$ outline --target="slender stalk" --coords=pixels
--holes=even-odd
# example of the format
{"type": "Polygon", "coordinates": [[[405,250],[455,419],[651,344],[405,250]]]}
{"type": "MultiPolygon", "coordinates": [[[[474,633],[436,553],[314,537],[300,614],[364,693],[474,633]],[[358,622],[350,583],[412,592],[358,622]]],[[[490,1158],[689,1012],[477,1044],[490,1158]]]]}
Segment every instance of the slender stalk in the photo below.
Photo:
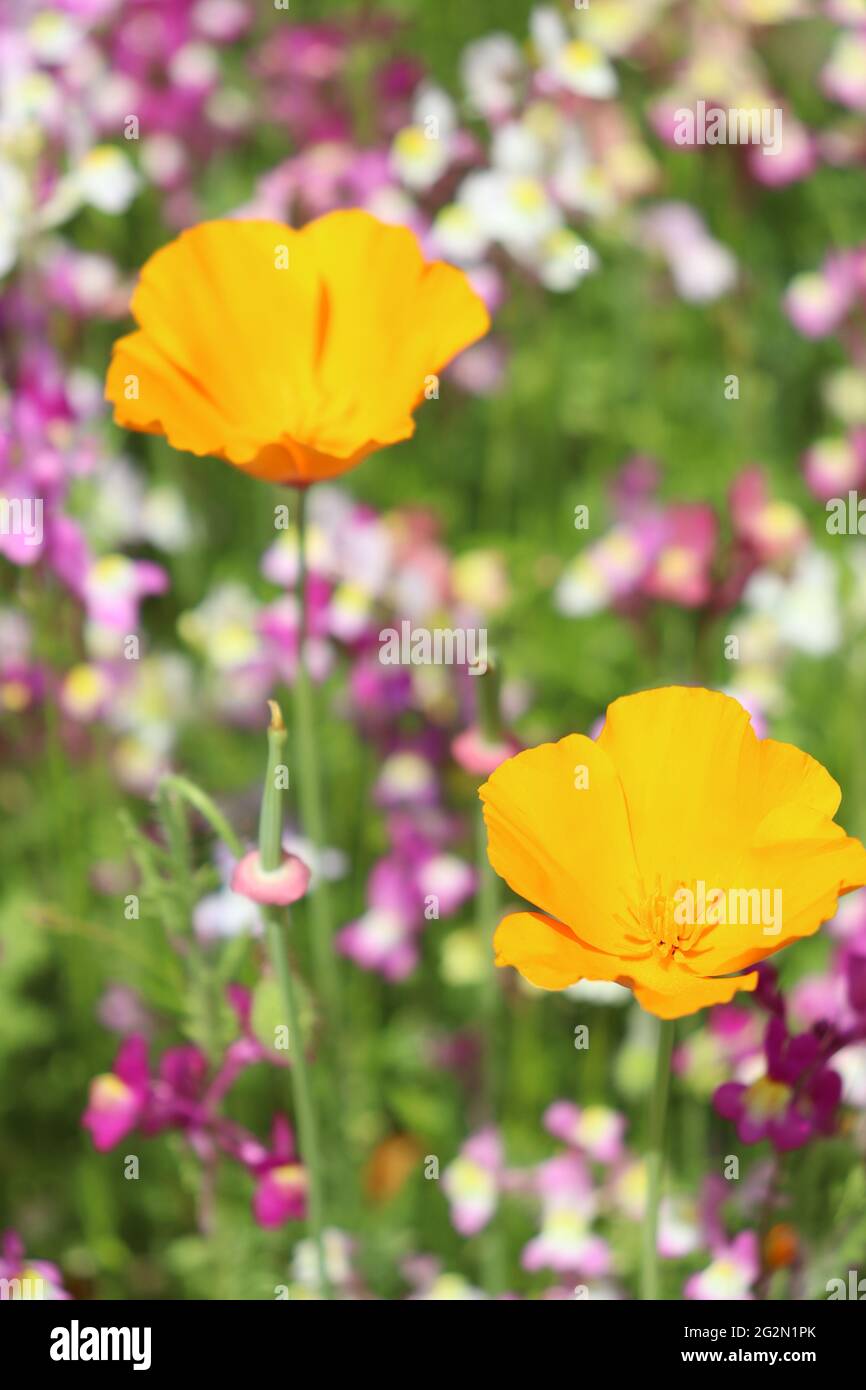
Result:
{"type": "MultiPolygon", "coordinates": [[[[482,806],[479,800],[476,809],[476,863],[478,878],[476,902],[476,918],[478,933],[486,960],[486,967],[482,984],[482,1013],[485,1035],[483,1084],[487,1109],[491,1123],[498,1123],[501,1096],[500,1047],[501,997],[497,970],[492,957],[492,934],[497,923],[500,903],[499,880],[490,863],[487,852],[487,838],[482,806]]],[[[503,735],[499,703],[499,670],[491,657],[485,672],[475,678],[478,703],[478,722],[485,740],[495,744],[503,735]]],[[[487,1292],[497,1294],[505,1291],[507,1278],[505,1245],[500,1221],[495,1216],[484,1237],[483,1256],[487,1292]]]]}
{"type": "MultiPolygon", "coordinates": [[[[327,843],[322,793],[322,785],[312,688],[306,655],[306,641],[308,630],[307,591],[307,564],[306,487],[298,488],[297,524],[299,561],[298,586],[300,613],[298,662],[294,690],[297,758],[299,765],[299,798],[302,827],[318,855],[322,855],[327,843]]],[[[312,927],[313,962],[319,994],[332,1028],[337,1028],[339,1019],[339,980],[332,942],[333,920],[329,885],[319,865],[316,885],[309,898],[312,927]]]]}
{"type": "MultiPolygon", "coordinates": [[[[484,1072],[483,1079],[486,1105],[490,1120],[494,1125],[498,1121],[501,1090],[500,1079],[500,1037],[501,997],[495,966],[491,958],[487,960],[482,986],[482,1014],[485,1026],[484,1072]]],[[[478,933],[486,955],[491,956],[491,941],[499,910],[499,882],[488,859],[486,845],[486,832],[481,805],[478,805],[476,822],[478,889],[476,903],[478,933]]],[[[486,1290],[493,1295],[504,1292],[507,1285],[505,1247],[501,1223],[495,1214],[484,1236],[482,1252],[486,1290]]]]}
{"type": "Polygon", "coordinates": [[[202,1045],[212,1066],[217,1064],[222,1054],[223,1042],[221,1035],[219,1002],[213,965],[194,932],[189,930],[195,895],[191,890],[193,865],[190,832],[184,801],[175,788],[163,780],[158,787],[156,800],[170,858],[172,892],[164,898],[167,928],[179,938],[187,937],[186,962],[189,984],[195,998],[196,1022],[202,1045]]]}
{"type": "Polygon", "coordinates": [[[178,774],[168,774],[161,779],[161,785],[181,797],[206,820],[236,858],[240,857],[243,852],[243,846],[231,825],[209,795],[188,779],[178,774]]]}
{"type": "Polygon", "coordinates": [[[478,723],[484,738],[491,744],[498,742],[503,735],[500,707],[500,674],[498,666],[493,656],[488,653],[487,668],[482,674],[475,677],[478,703],[478,723]]]}
{"type": "MultiPolygon", "coordinates": [[[[324,1199],[317,1124],[300,1022],[300,1013],[286,947],[285,932],[289,925],[289,910],[270,909],[267,915],[267,940],[288,1024],[293,1097],[302,1154],[308,1178],[308,1229],[316,1250],[321,1288],[326,1298],[333,1297],[327,1270],[324,1242],[324,1199]]],[[[273,872],[280,866],[282,855],[282,780],[278,776],[278,769],[283,762],[287,735],[279,706],[270,701],[271,719],[268,731],[268,759],[259,822],[259,861],[263,872],[273,872]]]]}
{"type": "Polygon", "coordinates": [[[644,1219],[641,1270],[641,1298],[645,1301],[659,1300],[659,1274],[657,1244],[657,1232],[664,1164],[665,1124],[675,1023],[670,1020],[660,1020],[658,1027],[655,1076],[650,1103],[649,1144],[646,1161],[648,1178],[647,1205],[644,1219]]]}
{"type": "Polygon", "coordinates": [[[327,1299],[334,1298],[328,1274],[324,1242],[324,1201],[321,1158],[318,1142],[318,1132],[308,1069],[300,1026],[300,1017],[291,969],[286,950],[284,930],[290,923],[287,909],[283,914],[269,914],[267,924],[268,944],[288,1022],[293,1094],[302,1154],[308,1178],[308,1229],[315,1246],[321,1289],[327,1299]]]}

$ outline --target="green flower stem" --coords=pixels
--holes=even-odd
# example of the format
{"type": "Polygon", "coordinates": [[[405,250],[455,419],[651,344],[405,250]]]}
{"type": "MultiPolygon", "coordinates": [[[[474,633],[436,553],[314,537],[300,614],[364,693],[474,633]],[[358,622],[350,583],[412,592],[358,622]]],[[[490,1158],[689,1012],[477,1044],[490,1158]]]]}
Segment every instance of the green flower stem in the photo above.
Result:
{"type": "Polygon", "coordinates": [[[166,839],[171,865],[171,891],[163,897],[163,910],[166,929],[178,937],[187,937],[186,961],[190,987],[196,998],[197,1023],[205,1053],[215,1067],[223,1051],[217,982],[211,962],[190,928],[195,896],[191,888],[193,877],[192,851],[189,826],[183,797],[166,778],[158,786],[156,799],[160,820],[166,839]]]}
{"type": "MultiPolygon", "coordinates": [[[[316,1118],[300,1022],[300,1014],[287,952],[285,934],[289,925],[289,911],[272,909],[267,912],[267,941],[288,1024],[294,1106],[299,1132],[301,1152],[308,1178],[308,1229],[316,1250],[321,1287],[326,1299],[334,1295],[328,1277],[324,1243],[324,1204],[321,1163],[316,1118]]],[[[259,862],[263,872],[273,872],[279,867],[282,855],[282,787],[276,771],[283,762],[287,735],[279,706],[271,700],[267,766],[259,823],[259,862]]]]}
{"type": "Polygon", "coordinates": [[[660,1020],[658,1026],[655,1077],[650,1102],[649,1127],[649,1146],[647,1154],[647,1204],[644,1218],[641,1269],[641,1298],[645,1301],[659,1300],[659,1271],[657,1247],[657,1228],[663,1180],[665,1137],[665,1124],[675,1023],[671,1020],[660,1020]]]}
{"type": "Polygon", "coordinates": [[[161,786],[175,793],[184,800],[208,822],[213,830],[237,859],[243,854],[243,846],[230,823],[210,797],[202,789],[185,777],[175,774],[168,774],[161,779],[161,786]]]}
{"type": "Polygon", "coordinates": [[[282,789],[278,782],[278,770],[284,763],[287,735],[280,708],[275,701],[269,701],[270,721],[267,733],[268,753],[264,787],[260,810],[258,840],[260,866],[263,872],[272,873],[279,869],[282,859],[282,789]]]}
{"type": "Polygon", "coordinates": [[[500,709],[500,674],[492,656],[488,655],[487,669],[483,674],[475,677],[477,682],[478,722],[484,739],[492,745],[502,738],[502,725],[500,709]]]}
{"type": "MultiPolygon", "coordinates": [[[[306,596],[307,562],[306,501],[307,489],[301,486],[298,490],[297,524],[299,561],[298,590],[300,605],[299,653],[294,689],[297,755],[299,767],[299,801],[303,831],[320,857],[327,845],[322,793],[322,785],[312,687],[306,660],[306,642],[308,623],[306,596]]],[[[316,886],[309,897],[312,931],[313,962],[319,995],[332,1030],[337,1030],[339,1022],[339,980],[333,944],[333,918],[329,885],[319,863],[316,886]]]]}
{"type": "MultiPolygon", "coordinates": [[[[500,905],[500,882],[488,859],[486,829],[481,801],[476,806],[476,861],[478,880],[476,903],[477,929],[486,966],[482,984],[482,1012],[485,1040],[483,1084],[487,1109],[491,1123],[498,1124],[501,1095],[501,994],[497,969],[492,959],[492,935],[498,920],[500,905]]],[[[491,656],[486,672],[475,677],[478,703],[478,722],[485,740],[493,745],[503,737],[499,702],[500,688],[499,672],[491,656]]],[[[500,1222],[495,1215],[484,1237],[483,1254],[486,1288],[491,1295],[504,1292],[507,1286],[506,1251],[500,1222]]]]}
{"type": "Polygon", "coordinates": [[[304,1051],[297,1000],[286,948],[285,931],[289,925],[289,912],[269,913],[267,923],[268,944],[288,1022],[291,1060],[291,1073],[295,1112],[299,1130],[300,1146],[308,1178],[308,1229],[315,1247],[321,1288],[326,1298],[334,1298],[328,1274],[324,1241],[324,1203],[321,1160],[318,1143],[318,1134],[307,1062],[304,1051]]]}
{"type": "MultiPolygon", "coordinates": [[[[502,1053],[501,1040],[501,995],[496,967],[490,959],[485,959],[481,1004],[485,1039],[483,1079],[487,1109],[492,1123],[498,1122],[501,1093],[500,1058],[502,1053]]],[[[488,859],[486,845],[486,831],[482,808],[479,802],[476,822],[478,889],[476,901],[478,933],[484,955],[489,958],[492,950],[492,934],[498,918],[500,904],[499,881],[488,859]]],[[[482,1249],[485,1283],[488,1292],[495,1295],[504,1292],[507,1287],[506,1251],[500,1219],[495,1214],[484,1236],[482,1249]]]]}

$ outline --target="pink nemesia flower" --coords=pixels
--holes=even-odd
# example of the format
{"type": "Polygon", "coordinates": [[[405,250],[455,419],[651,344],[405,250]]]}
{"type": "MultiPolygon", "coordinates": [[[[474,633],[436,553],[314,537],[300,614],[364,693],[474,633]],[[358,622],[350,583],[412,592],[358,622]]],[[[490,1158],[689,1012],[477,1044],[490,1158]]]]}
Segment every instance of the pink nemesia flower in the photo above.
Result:
{"type": "Polygon", "coordinates": [[[306,1171],[297,1159],[292,1129],[285,1117],[278,1115],[273,1122],[270,1148],[265,1158],[258,1161],[254,1169],[258,1179],[253,1199],[253,1211],[257,1223],[265,1229],[274,1229],[291,1220],[302,1220],[306,1213],[308,1182],[306,1171]]]}
{"type": "Polygon", "coordinates": [[[63,1276],[58,1266],[49,1262],[30,1259],[25,1256],[23,1242],[15,1231],[9,1230],[0,1235],[0,1280],[2,1284],[0,1299],[18,1300],[61,1301],[71,1300],[72,1295],[63,1288],[63,1276]]]}
{"type": "Polygon", "coordinates": [[[379,861],[370,874],[367,886],[367,910],[337,934],[336,942],[338,950],[364,969],[378,971],[389,981],[396,982],[407,977],[416,966],[419,955],[417,941],[419,921],[419,903],[412,872],[404,863],[386,858],[379,861]]]}
{"type": "Polygon", "coordinates": [[[702,1243],[695,1202],[687,1198],[671,1196],[663,1199],[660,1208],[657,1239],[658,1254],[663,1258],[679,1259],[693,1253],[702,1243]]]}
{"type": "Polygon", "coordinates": [[[821,86],[828,97],[855,111],[861,112],[866,111],[866,31],[849,31],[840,32],[830,55],[821,72],[821,86]]]}
{"type": "Polygon", "coordinates": [[[137,631],[139,604],[144,597],[164,593],[168,587],[168,575],[161,567],[148,561],[134,561],[120,554],[103,556],[92,565],[84,581],[84,598],[89,619],[97,625],[118,630],[124,634],[137,631]]]}
{"type": "Polygon", "coordinates": [[[425,905],[431,898],[436,900],[437,910],[442,916],[449,917],[470,898],[475,890],[477,876],[474,868],[452,852],[434,853],[418,865],[415,874],[415,886],[425,905]]]}
{"type": "Polygon", "coordinates": [[[754,1298],[752,1288],[760,1273],[758,1237],[753,1231],[743,1231],[728,1244],[716,1249],[712,1262],[706,1269],[693,1275],[687,1281],[682,1294],[686,1299],[704,1301],[748,1301],[754,1298]]]}
{"type": "Polygon", "coordinates": [[[659,203],[644,215],[641,222],[642,231],[648,245],[659,252],[666,262],[677,292],[686,302],[703,303],[714,301],[733,288],[738,276],[737,263],[732,253],[710,235],[700,214],[688,204],[676,202],[659,203]]]}
{"type": "Polygon", "coordinates": [[[503,1158],[501,1138],[495,1128],[489,1127],[472,1136],[461,1148],[459,1154],[443,1173],[443,1188],[450,1205],[452,1223],[460,1235],[474,1236],[487,1225],[496,1209],[503,1158]]]}
{"type": "Polygon", "coordinates": [[[623,1155],[623,1137],[627,1122],[625,1116],[607,1106],[595,1105],[580,1107],[570,1101],[557,1101],[550,1105],[544,1114],[543,1123],[551,1134],[582,1152],[588,1157],[602,1163],[618,1162],[623,1155]]]}
{"type": "Polygon", "coordinates": [[[564,1274],[582,1275],[588,1278],[604,1277],[610,1270],[610,1251],[606,1242],[589,1229],[596,1207],[592,1185],[584,1160],[575,1154],[554,1158],[541,1165],[537,1174],[537,1187],[542,1199],[542,1224],[540,1234],[531,1240],[522,1252],[521,1263],[528,1272],[548,1268],[564,1274]]]}
{"type": "Polygon", "coordinates": [[[751,1144],[768,1138],[778,1151],[799,1149],[817,1135],[833,1133],[842,1089],[841,1077],[823,1059],[820,1040],[816,1032],[789,1036],[784,1020],[775,1015],[769,1022],[765,1039],[766,1073],[750,1084],[729,1081],[718,1088],[714,1097],[715,1108],[724,1118],[734,1121],[741,1141],[751,1144]]]}
{"type": "Polygon", "coordinates": [[[809,177],[814,171],[818,163],[817,143],[814,136],[789,110],[782,108],[780,148],[773,154],[767,154],[761,145],[752,145],[746,151],[746,165],[755,181],[767,187],[782,187],[809,177]]]}
{"type": "Polygon", "coordinates": [[[401,748],[389,754],[382,763],[373,793],[376,804],[388,808],[404,806],[432,806],[438,799],[438,777],[432,762],[420,751],[410,748],[401,748]]]}
{"type": "Polygon", "coordinates": [[[806,482],[814,496],[823,502],[839,497],[846,497],[849,490],[858,490],[866,481],[866,429],[861,427],[852,431],[848,437],[822,439],[815,442],[803,455],[802,464],[806,482]]]}
{"type": "Polygon", "coordinates": [[[119,1051],[112,1072],[97,1076],[91,1083],[88,1106],[82,1119],[82,1125],[90,1130],[95,1148],[100,1151],[108,1151],[137,1125],[144,1114],[148,1091],[149,1075],[146,1040],[141,1035],[133,1035],[124,1042],[119,1051]]]}
{"type": "Polygon", "coordinates": [[[820,270],[799,274],[791,281],[783,300],[783,306],[791,321],[801,334],[810,339],[820,339],[834,332],[842,323],[864,289],[864,252],[860,249],[834,253],[828,256],[820,270]]]}
{"type": "Polygon", "coordinates": [[[711,589],[711,570],[717,541],[718,525],[715,513],[708,504],[676,504],[665,509],[662,518],[662,535],[660,547],[642,587],[652,597],[675,602],[684,607],[698,607],[708,600],[711,589]]]}
{"type": "Polygon", "coordinates": [[[791,503],[771,498],[763,471],[757,465],[744,470],[733,483],[730,492],[731,518],[736,536],[750,547],[761,563],[788,561],[808,542],[808,527],[802,514],[791,503]]]}

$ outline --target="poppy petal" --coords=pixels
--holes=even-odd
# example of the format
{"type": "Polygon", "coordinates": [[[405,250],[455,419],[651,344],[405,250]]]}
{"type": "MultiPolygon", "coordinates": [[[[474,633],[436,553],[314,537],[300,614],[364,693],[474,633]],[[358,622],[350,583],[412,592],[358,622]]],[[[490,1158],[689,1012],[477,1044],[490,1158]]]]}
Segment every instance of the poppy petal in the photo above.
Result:
{"type": "Polygon", "coordinates": [[[640,898],[627,814],[620,784],[612,763],[595,742],[581,735],[572,735],[555,744],[550,743],[522,752],[503,763],[479,789],[488,833],[488,853],[491,864],[515,892],[574,930],[575,934],[592,948],[629,955],[646,947],[633,941],[634,924],[629,916],[629,905],[640,898]]]}
{"type": "Polygon", "coordinates": [[[568,927],[541,913],[519,912],[508,915],[500,923],[493,938],[497,966],[513,965],[528,982],[543,988],[557,990],[565,988],[581,979],[612,981],[622,972],[622,964],[617,958],[592,949],[579,942],[568,927]]]}

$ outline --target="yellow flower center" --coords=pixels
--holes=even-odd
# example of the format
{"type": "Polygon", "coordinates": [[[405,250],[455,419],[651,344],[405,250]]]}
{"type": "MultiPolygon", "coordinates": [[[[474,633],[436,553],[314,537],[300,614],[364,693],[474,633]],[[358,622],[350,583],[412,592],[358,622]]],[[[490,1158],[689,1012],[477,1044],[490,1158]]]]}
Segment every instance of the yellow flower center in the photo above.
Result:
{"type": "Polygon", "coordinates": [[[593,68],[598,63],[598,52],[592,45],[580,40],[574,40],[567,44],[562,55],[564,66],[569,70],[578,72],[593,68]]]}
{"type": "Polygon", "coordinates": [[[681,881],[664,890],[657,879],[655,891],[644,897],[638,906],[630,905],[628,911],[630,937],[640,948],[648,943],[650,950],[663,959],[683,954],[690,942],[696,924],[694,913],[687,910],[688,902],[694,903],[694,893],[690,898],[681,896],[679,892],[688,886],[681,881]]]}
{"type": "Polygon", "coordinates": [[[288,1189],[294,1187],[306,1187],[306,1173],[302,1166],[294,1164],[287,1164],[272,1170],[271,1176],[273,1180],[279,1187],[288,1189]]]}
{"type": "Polygon", "coordinates": [[[765,1076],[752,1084],[746,1093],[745,1104],[751,1116],[758,1119],[765,1119],[782,1114],[788,1106],[791,1094],[791,1087],[765,1076]]]}
{"type": "Polygon", "coordinates": [[[610,1132],[614,1113],[607,1107],[598,1105],[591,1105],[584,1109],[581,1118],[580,1128],[582,1140],[589,1142],[602,1139],[610,1132]]]}
{"type": "Polygon", "coordinates": [[[120,1078],[112,1073],[106,1073],[95,1078],[92,1084],[91,1096],[94,1103],[99,1109],[106,1109],[125,1104],[132,1094],[131,1088],[120,1078]]]}
{"type": "Polygon", "coordinates": [[[511,194],[514,204],[522,211],[529,213],[539,211],[545,204],[546,200],[543,188],[537,180],[528,177],[515,180],[511,194]]]}
{"type": "Polygon", "coordinates": [[[30,690],[24,682],[17,680],[9,680],[0,684],[0,703],[7,710],[14,712],[20,712],[27,708],[30,703],[30,690]]]}
{"type": "Polygon", "coordinates": [[[93,566],[92,576],[97,585],[115,588],[120,588],[129,580],[132,568],[130,561],[125,556],[117,555],[106,555],[93,566]]]}
{"type": "Polygon", "coordinates": [[[692,578],[696,572],[698,567],[697,558],[694,552],[687,547],[674,545],[668,547],[661,553],[658,563],[658,571],[660,578],[669,583],[677,583],[692,578]]]}
{"type": "Polygon", "coordinates": [[[428,138],[423,128],[416,126],[402,128],[395,138],[394,146],[398,157],[403,159],[410,163],[425,163],[439,157],[436,139],[428,138]]]}
{"type": "Polygon", "coordinates": [[[676,953],[685,943],[685,937],[681,935],[683,928],[675,917],[673,895],[668,895],[657,889],[642,905],[639,917],[641,925],[657,953],[663,958],[676,953]]]}
{"type": "Polygon", "coordinates": [[[802,522],[800,514],[793,505],[782,501],[767,504],[761,515],[762,529],[764,534],[772,539],[785,540],[795,537],[802,528],[802,522]]]}
{"type": "Polygon", "coordinates": [[[64,694],[67,701],[74,710],[85,713],[93,706],[97,705],[105,696],[108,688],[106,678],[99,668],[85,663],[81,663],[72,668],[67,674],[64,683],[64,694]]]}

